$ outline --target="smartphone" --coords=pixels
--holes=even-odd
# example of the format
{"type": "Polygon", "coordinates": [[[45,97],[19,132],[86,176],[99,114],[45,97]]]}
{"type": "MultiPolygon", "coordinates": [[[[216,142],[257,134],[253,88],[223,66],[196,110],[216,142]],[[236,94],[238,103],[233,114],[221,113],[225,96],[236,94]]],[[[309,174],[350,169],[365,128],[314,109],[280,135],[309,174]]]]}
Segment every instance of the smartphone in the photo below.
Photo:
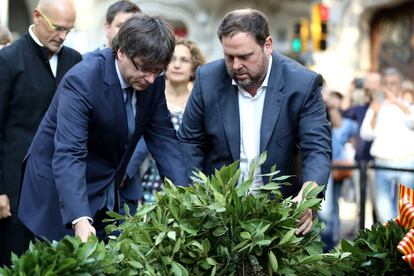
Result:
{"type": "Polygon", "coordinates": [[[355,88],[360,89],[362,89],[364,85],[364,79],[362,78],[355,78],[354,82],[355,86],[355,88]]]}

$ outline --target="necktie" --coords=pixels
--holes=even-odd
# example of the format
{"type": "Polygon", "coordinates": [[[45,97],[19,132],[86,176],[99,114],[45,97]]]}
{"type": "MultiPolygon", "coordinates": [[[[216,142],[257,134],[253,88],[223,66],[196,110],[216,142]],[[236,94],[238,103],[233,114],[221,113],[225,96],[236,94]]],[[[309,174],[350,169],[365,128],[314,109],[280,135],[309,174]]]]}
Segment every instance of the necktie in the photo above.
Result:
{"type": "MultiPolygon", "coordinates": [[[[125,105],[127,118],[128,134],[128,140],[130,139],[135,128],[135,118],[133,110],[132,101],[133,91],[134,91],[132,87],[124,88],[124,92],[126,93],[125,105]]],[[[105,206],[106,206],[108,210],[114,210],[115,202],[115,180],[113,180],[109,186],[107,191],[106,198],[105,206]]]]}
{"type": "Polygon", "coordinates": [[[131,136],[135,129],[135,117],[134,115],[132,103],[133,89],[132,87],[129,87],[125,89],[126,95],[127,95],[125,103],[126,109],[127,118],[128,132],[128,138],[129,140],[131,136]]]}

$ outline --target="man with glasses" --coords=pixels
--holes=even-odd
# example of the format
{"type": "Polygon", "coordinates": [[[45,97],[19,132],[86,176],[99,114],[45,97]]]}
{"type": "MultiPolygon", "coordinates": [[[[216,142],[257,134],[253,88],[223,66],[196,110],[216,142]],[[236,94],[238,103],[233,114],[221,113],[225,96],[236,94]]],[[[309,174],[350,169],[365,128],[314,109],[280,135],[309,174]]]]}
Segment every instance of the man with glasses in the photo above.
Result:
{"type": "Polygon", "coordinates": [[[0,173],[0,265],[10,263],[10,252],[21,253],[27,247],[30,234],[20,222],[17,217],[18,197],[20,186],[21,163],[39,124],[47,109],[58,85],[64,74],[75,64],[81,60],[81,55],[74,50],[62,45],[66,38],[69,31],[73,28],[76,15],[75,6],[71,0],[40,0],[32,15],[34,24],[30,26],[28,31],[23,37],[7,47],[0,49],[0,173]]]}
{"type": "MultiPolygon", "coordinates": [[[[111,4],[108,8],[106,14],[106,20],[104,24],[104,30],[106,38],[107,39],[106,44],[91,52],[84,54],[83,57],[85,59],[96,54],[96,52],[112,46],[112,42],[114,38],[119,31],[120,28],[125,21],[134,15],[140,13],[141,11],[138,5],[132,1],[126,0],[120,0],[111,4]]],[[[120,190],[120,208],[119,213],[124,214],[125,212],[123,206],[127,204],[133,215],[137,208],[141,193],[140,191],[141,183],[135,178],[126,185],[121,185],[122,187],[120,190]]],[[[126,184],[125,180],[122,184],[126,184]]]]}
{"type": "Polygon", "coordinates": [[[169,116],[164,94],[165,80],[162,73],[171,59],[175,43],[173,31],[167,23],[159,18],[138,13],[125,22],[114,40],[112,49],[98,51],[74,67],[65,75],[29,149],[25,166],[19,210],[19,216],[23,223],[38,237],[50,240],[59,240],[67,234],[79,236],[84,242],[92,234],[105,239],[103,220],[108,210],[119,210],[119,200],[118,189],[124,175],[127,164],[138,140],[144,136],[151,154],[158,163],[161,175],[166,176],[176,184],[184,185],[188,183],[177,138],[169,116]]]}

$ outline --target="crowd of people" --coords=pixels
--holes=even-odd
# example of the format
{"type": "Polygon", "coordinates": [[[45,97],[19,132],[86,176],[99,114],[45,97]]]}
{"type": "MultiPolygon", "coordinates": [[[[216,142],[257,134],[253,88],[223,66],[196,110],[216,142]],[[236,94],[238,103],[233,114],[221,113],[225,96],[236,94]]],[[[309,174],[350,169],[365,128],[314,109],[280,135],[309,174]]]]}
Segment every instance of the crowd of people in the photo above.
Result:
{"type": "MultiPolygon", "coordinates": [[[[368,164],[374,169],[368,171],[368,198],[372,201],[375,221],[383,223],[398,216],[398,185],[402,184],[411,188],[414,188],[414,151],[412,142],[414,138],[414,85],[411,80],[403,78],[402,74],[395,68],[390,67],[380,72],[368,72],[364,78],[354,80],[345,94],[325,89],[324,98],[332,128],[333,165],[366,168],[368,164]],[[362,102],[353,96],[359,88],[363,90],[362,102]],[[350,154],[346,154],[349,147],[353,149],[350,154]]],[[[331,174],[325,198],[320,215],[326,226],[322,237],[326,245],[326,251],[332,248],[339,242],[340,223],[338,202],[344,180],[350,181],[356,190],[359,183],[352,176],[353,170],[334,169],[331,174]]]]}
{"type": "MultiPolygon", "coordinates": [[[[311,71],[275,50],[267,18],[261,11],[250,9],[233,10],[226,14],[218,27],[217,33],[225,58],[208,63],[194,41],[175,37],[172,27],[162,18],[145,14],[135,3],[127,0],[117,1],[108,7],[103,30],[107,39],[105,45],[83,55],[63,44],[76,19],[76,10],[72,0],[39,0],[32,14],[33,23],[23,37],[11,43],[10,31],[0,29],[0,42],[7,46],[0,50],[0,237],[0,265],[10,264],[10,252],[22,254],[32,239],[59,240],[66,235],[77,235],[85,242],[91,234],[106,240],[107,211],[124,212],[125,203],[133,214],[140,202],[154,202],[156,191],[161,191],[164,178],[169,178],[175,185],[189,186],[193,170],[200,170],[209,175],[222,166],[240,161],[241,181],[249,176],[249,167],[263,152],[267,151],[267,160],[253,172],[252,189],[269,181],[266,176],[274,165],[285,175],[293,175],[290,186],[282,186],[282,194],[300,201],[306,188],[329,184],[320,196],[325,197],[324,206],[319,215],[327,224],[324,238],[328,248],[332,248],[337,240],[339,222],[337,202],[342,181],[350,176],[333,176],[330,169],[333,162],[345,161],[344,144],[355,137],[357,162],[374,160],[383,166],[412,167],[414,160],[414,149],[408,150],[414,119],[412,113],[413,90],[403,89],[401,75],[394,69],[387,69],[382,76],[373,72],[365,79],[366,104],[351,107],[350,94],[327,91],[321,75],[311,71]]],[[[411,184],[410,175],[385,172],[377,175],[377,197],[390,203],[378,210],[378,217],[385,220],[394,214],[392,192],[399,180],[411,184]]],[[[311,210],[306,210],[298,223],[297,235],[305,235],[310,231],[314,217],[311,210]]]]}

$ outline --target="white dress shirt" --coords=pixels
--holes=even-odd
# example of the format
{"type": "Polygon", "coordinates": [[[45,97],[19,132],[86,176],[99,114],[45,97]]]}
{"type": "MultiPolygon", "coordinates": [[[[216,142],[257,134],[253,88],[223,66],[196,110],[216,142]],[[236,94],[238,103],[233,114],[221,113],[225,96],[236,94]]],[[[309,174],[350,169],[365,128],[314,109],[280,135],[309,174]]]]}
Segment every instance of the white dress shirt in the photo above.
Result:
{"type": "MultiPolygon", "coordinates": [[[[240,120],[240,161],[241,181],[247,178],[249,173],[249,167],[253,160],[257,160],[261,153],[260,150],[260,138],[262,117],[265,98],[272,62],[272,56],[270,56],[268,68],[266,76],[262,84],[257,91],[256,96],[251,96],[244,88],[240,86],[233,80],[232,84],[238,86],[238,96],[240,120]]],[[[254,173],[254,182],[253,180],[252,188],[263,184],[260,168],[257,168],[254,173]]]]}
{"type": "Polygon", "coordinates": [[[371,121],[374,115],[372,110],[368,109],[362,124],[360,131],[361,138],[369,141],[373,140],[370,152],[376,158],[391,160],[401,160],[414,158],[414,115],[413,117],[414,111],[413,107],[410,107],[411,115],[406,114],[396,105],[385,102],[378,112],[375,128],[371,128],[371,121]]]}
{"type": "MultiPolygon", "coordinates": [[[[59,50],[52,55],[49,59],[49,63],[53,76],[56,77],[58,60],[58,52],[59,54],[61,47],[59,50]]],[[[33,30],[34,25],[30,25],[29,28],[29,33],[32,38],[36,43],[37,44],[42,47],[45,47],[36,36],[33,31],[32,28],[33,30]]]]}

